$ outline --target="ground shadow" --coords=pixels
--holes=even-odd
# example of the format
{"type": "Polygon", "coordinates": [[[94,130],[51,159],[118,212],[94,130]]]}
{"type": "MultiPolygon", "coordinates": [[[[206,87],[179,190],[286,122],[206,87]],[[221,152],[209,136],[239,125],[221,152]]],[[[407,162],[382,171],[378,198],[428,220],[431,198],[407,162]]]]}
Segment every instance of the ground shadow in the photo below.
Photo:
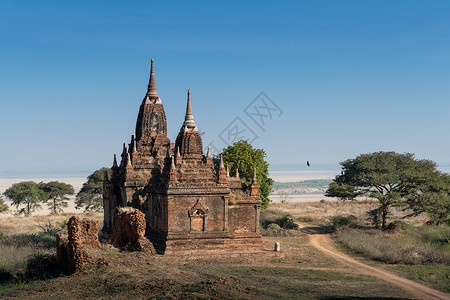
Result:
{"type": "Polygon", "coordinates": [[[32,257],[28,260],[27,265],[25,272],[13,274],[13,273],[3,269],[0,269],[0,284],[6,284],[11,283],[11,284],[23,282],[27,282],[37,280],[46,280],[58,277],[65,275],[65,274],[58,264],[56,259],[56,255],[46,254],[37,254],[32,257]]]}
{"type": "Polygon", "coordinates": [[[301,232],[308,234],[328,234],[334,232],[334,230],[333,226],[321,225],[302,225],[298,230],[301,232]]]}
{"type": "Polygon", "coordinates": [[[359,297],[349,296],[335,297],[331,296],[329,297],[323,297],[319,299],[324,300],[356,300],[360,299],[367,300],[406,300],[411,298],[407,298],[389,297],[359,297]]]}

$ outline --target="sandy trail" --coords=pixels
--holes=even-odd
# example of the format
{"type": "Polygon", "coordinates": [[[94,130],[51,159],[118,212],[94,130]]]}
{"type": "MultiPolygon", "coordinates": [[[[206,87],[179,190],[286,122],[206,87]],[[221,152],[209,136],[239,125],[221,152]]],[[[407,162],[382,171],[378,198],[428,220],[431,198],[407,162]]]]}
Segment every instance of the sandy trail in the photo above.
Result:
{"type": "Polygon", "coordinates": [[[306,227],[302,224],[299,223],[300,230],[308,234],[310,240],[310,244],[322,252],[334,258],[345,265],[350,268],[348,271],[354,273],[354,272],[366,275],[369,275],[391,283],[396,285],[408,292],[415,297],[419,299],[450,299],[450,295],[446,293],[436,290],[386,271],[378,268],[367,265],[349,256],[335,248],[332,242],[329,234],[314,234],[310,227],[306,227]]]}

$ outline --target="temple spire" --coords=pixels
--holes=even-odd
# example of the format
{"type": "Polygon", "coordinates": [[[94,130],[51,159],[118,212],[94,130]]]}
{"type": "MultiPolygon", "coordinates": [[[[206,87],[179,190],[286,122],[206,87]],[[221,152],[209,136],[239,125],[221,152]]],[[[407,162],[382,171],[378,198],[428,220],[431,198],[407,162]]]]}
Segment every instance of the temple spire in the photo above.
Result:
{"type": "Polygon", "coordinates": [[[155,79],[154,68],[154,61],[155,60],[151,59],[151,68],[149,82],[148,86],[147,95],[150,96],[156,95],[157,97],[157,91],[155,79]]]}
{"type": "Polygon", "coordinates": [[[130,153],[128,153],[127,156],[127,166],[131,166],[132,165],[131,160],[130,153]]]}
{"type": "Polygon", "coordinates": [[[113,167],[117,167],[118,166],[117,163],[116,154],[114,154],[113,167]]]}
{"type": "Polygon", "coordinates": [[[187,128],[186,127],[192,130],[197,130],[196,123],[195,125],[194,118],[192,113],[191,102],[191,93],[189,89],[188,91],[188,95],[186,111],[185,120],[183,124],[183,128],[187,128]]]}
{"type": "Polygon", "coordinates": [[[152,101],[155,103],[161,103],[161,101],[157,93],[157,89],[156,85],[154,69],[154,61],[155,60],[151,59],[151,68],[149,82],[147,91],[145,99],[145,101],[152,101]]]}
{"type": "Polygon", "coordinates": [[[221,169],[225,167],[224,166],[222,155],[220,157],[219,169],[220,167],[221,169]]]}

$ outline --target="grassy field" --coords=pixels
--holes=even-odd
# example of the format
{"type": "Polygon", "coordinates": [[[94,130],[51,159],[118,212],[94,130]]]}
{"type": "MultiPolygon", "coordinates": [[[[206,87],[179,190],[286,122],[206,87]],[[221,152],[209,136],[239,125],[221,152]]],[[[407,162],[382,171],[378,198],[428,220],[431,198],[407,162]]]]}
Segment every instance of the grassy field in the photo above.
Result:
{"type": "MultiPolygon", "coordinates": [[[[405,296],[404,292],[390,284],[371,277],[347,272],[340,263],[322,255],[308,243],[308,237],[304,234],[291,229],[285,236],[264,237],[265,249],[272,249],[276,241],[281,243],[283,255],[265,255],[230,258],[226,256],[198,260],[172,261],[164,257],[152,257],[143,253],[121,252],[113,248],[108,248],[100,253],[108,263],[101,267],[90,266],[72,275],[63,274],[55,264],[54,235],[53,231],[64,224],[69,216],[53,216],[49,226],[47,221],[36,217],[24,218],[13,218],[0,226],[3,233],[0,244],[3,250],[9,253],[0,269],[3,275],[0,287],[0,298],[36,299],[49,298],[59,299],[64,298],[106,299],[110,298],[197,299],[221,298],[260,299],[286,298],[307,299],[327,299],[352,296],[363,297],[383,297],[387,295],[400,298],[405,296]],[[20,230],[21,224],[27,230],[20,230]]],[[[100,219],[101,215],[92,214],[88,217],[100,219]]]]}
{"type": "Polygon", "coordinates": [[[354,255],[370,259],[377,266],[445,292],[450,292],[450,226],[431,226],[423,225],[426,217],[420,216],[409,219],[409,223],[404,223],[404,213],[399,209],[391,209],[390,221],[399,224],[391,230],[384,231],[372,229],[365,212],[376,207],[377,202],[373,200],[361,200],[350,202],[332,201],[289,204],[272,204],[270,208],[262,213],[261,218],[262,225],[276,223],[278,219],[288,214],[294,220],[323,226],[325,230],[332,231],[333,221],[336,216],[350,216],[355,228],[342,227],[332,235],[342,250],[354,255]]]}
{"type": "MultiPolygon", "coordinates": [[[[379,298],[388,297],[402,299],[413,298],[398,287],[370,276],[355,273],[334,259],[319,252],[309,242],[308,236],[300,231],[282,229],[299,220],[322,224],[325,231],[329,229],[334,215],[352,215],[364,225],[364,210],[371,206],[373,202],[352,202],[353,207],[343,203],[339,208],[335,202],[300,204],[281,204],[273,205],[262,213],[261,222],[265,228],[271,227],[276,229],[263,229],[265,249],[272,249],[275,242],[281,242],[282,254],[237,257],[231,258],[226,256],[193,260],[182,260],[174,261],[162,256],[153,257],[140,252],[121,252],[109,246],[99,253],[107,262],[107,266],[89,266],[72,275],[63,274],[55,262],[55,232],[66,224],[69,215],[21,218],[5,218],[0,220],[0,298],[36,299],[49,298],[119,299],[132,298],[167,299],[232,299],[266,299],[281,298],[310,299],[331,299],[351,297],[379,298]],[[318,211],[327,212],[322,217],[318,211]]],[[[445,291],[448,281],[448,263],[439,261],[439,254],[432,264],[407,265],[404,261],[388,264],[375,257],[373,263],[387,269],[445,291]]],[[[336,233],[336,238],[347,251],[370,257],[370,255],[361,251],[352,250],[340,240],[345,233],[363,238],[365,233],[369,240],[378,241],[379,234],[380,244],[392,244],[393,249],[406,243],[400,238],[408,238],[409,234],[397,231],[390,233],[377,231],[344,228],[336,233]],[[391,242],[398,237],[399,241],[391,242]]],[[[439,244],[448,256],[447,232],[424,230],[415,232],[416,238],[424,243],[439,244]]],[[[81,214],[80,216],[101,221],[102,214],[81,214]]],[[[362,240],[361,244],[369,242],[362,240]]]]}
{"type": "Polygon", "coordinates": [[[424,225],[419,227],[409,227],[402,229],[383,231],[371,229],[361,229],[343,228],[338,230],[335,234],[336,239],[346,250],[383,263],[378,265],[388,270],[446,292],[450,292],[450,227],[446,226],[430,226],[424,225]]]}

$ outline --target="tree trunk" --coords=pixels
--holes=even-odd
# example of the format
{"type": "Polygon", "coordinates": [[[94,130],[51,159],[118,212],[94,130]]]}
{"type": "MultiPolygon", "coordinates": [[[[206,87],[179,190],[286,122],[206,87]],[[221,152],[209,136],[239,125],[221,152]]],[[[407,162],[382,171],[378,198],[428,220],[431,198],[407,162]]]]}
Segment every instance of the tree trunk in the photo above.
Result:
{"type": "Polygon", "coordinates": [[[387,205],[383,205],[382,208],[382,230],[384,230],[386,226],[386,220],[388,211],[388,207],[387,205]]]}

